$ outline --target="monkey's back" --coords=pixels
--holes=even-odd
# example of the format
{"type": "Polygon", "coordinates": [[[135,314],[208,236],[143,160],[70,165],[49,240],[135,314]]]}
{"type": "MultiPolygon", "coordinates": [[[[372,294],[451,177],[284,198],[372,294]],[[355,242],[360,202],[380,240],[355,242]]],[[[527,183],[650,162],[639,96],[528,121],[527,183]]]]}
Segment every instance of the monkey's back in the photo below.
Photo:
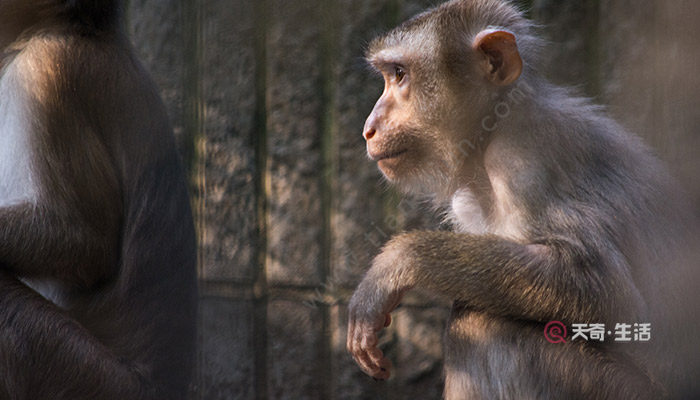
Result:
{"type": "MultiPolygon", "coordinates": [[[[195,356],[196,272],[196,242],[185,176],[165,108],[154,85],[134,55],[126,39],[120,35],[105,35],[92,38],[62,34],[58,40],[50,32],[38,39],[43,46],[55,48],[55,61],[63,74],[52,85],[51,100],[41,104],[45,112],[59,125],[74,124],[82,128],[74,135],[41,163],[45,175],[42,184],[46,198],[61,198],[83,210],[81,217],[112,235],[106,239],[116,254],[88,268],[104,270],[99,280],[86,287],[70,290],[66,303],[68,312],[116,355],[130,363],[132,368],[156,383],[160,394],[168,398],[184,398],[191,380],[195,356]],[[57,184],[66,170],[73,174],[78,188],[73,195],[64,196],[57,184]],[[81,175],[80,168],[85,165],[92,166],[100,181],[92,175],[81,175]],[[91,54],[91,62],[71,63],[71,59],[80,57],[91,54]],[[94,91],[95,82],[100,82],[100,91],[94,91]]],[[[37,141],[61,141],[69,137],[55,134],[58,130],[40,130],[37,141]]],[[[73,263],[87,263],[77,249],[73,263]]]]}
{"type": "MultiPolygon", "coordinates": [[[[612,315],[619,315],[615,321],[569,321],[573,323],[606,323],[606,330],[613,330],[615,323],[651,323],[652,341],[642,343],[609,343],[615,338],[606,335],[604,344],[579,343],[561,346],[531,345],[540,351],[541,361],[547,360],[549,373],[558,373],[557,360],[569,359],[561,367],[571,366],[575,354],[591,354],[590,363],[583,361],[581,368],[611,370],[610,375],[599,375],[594,371],[582,373],[582,383],[590,382],[593,390],[604,390],[599,380],[634,383],[636,379],[611,379],[617,366],[659,379],[673,395],[691,391],[692,375],[700,370],[700,365],[693,355],[699,343],[692,333],[697,331],[698,296],[694,293],[698,283],[697,254],[693,248],[697,235],[697,220],[681,188],[665,167],[642,141],[607,117],[600,108],[570,96],[568,92],[542,84],[541,89],[551,93],[548,104],[535,104],[533,112],[539,112],[538,125],[515,129],[495,140],[493,152],[503,151],[509,157],[493,155],[500,163],[493,166],[495,175],[507,176],[513,198],[518,199],[527,216],[528,243],[566,234],[583,248],[603,249],[605,256],[598,263],[609,264],[634,283],[633,292],[616,294],[622,301],[609,300],[612,315]],[[524,137],[521,132],[533,132],[524,137]]],[[[542,339],[542,331],[535,328],[532,340],[542,339]]],[[[516,127],[522,120],[506,121],[516,127]]],[[[589,398],[608,398],[601,393],[589,398]]],[[[518,322],[503,320],[504,325],[518,322]]]]}

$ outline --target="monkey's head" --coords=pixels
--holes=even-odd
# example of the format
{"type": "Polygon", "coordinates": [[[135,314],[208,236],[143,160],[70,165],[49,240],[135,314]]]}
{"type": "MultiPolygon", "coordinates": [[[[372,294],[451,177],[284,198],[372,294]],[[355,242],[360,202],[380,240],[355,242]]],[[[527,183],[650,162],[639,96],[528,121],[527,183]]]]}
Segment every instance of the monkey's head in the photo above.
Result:
{"type": "Polygon", "coordinates": [[[478,156],[478,151],[473,151],[483,140],[482,121],[504,91],[519,79],[524,68],[519,49],[521,32],[527,43],[532,38],[529,34],[530,24],[514,7],[502,1],[486,1],[454,0],[419,15],[371,43],[367,55],[368,63],[383,76],[385,84],[384,91],[368,118],[363,131],[369,157],[376,162],[387,179],[407,191],[440,194],[458,185],[461,176],[467,173],[464,167],[468,160],[478,156]]]}
{"type": "Polygon", "coordinates": [[[118,24],[122,9],[122,2],[117,0],[0,0],[0,51],[31,31],[43,30],[55,24],[67,22],[79,28],[81,33],[89,33],[103,28],[110,29],[118,24]]]}

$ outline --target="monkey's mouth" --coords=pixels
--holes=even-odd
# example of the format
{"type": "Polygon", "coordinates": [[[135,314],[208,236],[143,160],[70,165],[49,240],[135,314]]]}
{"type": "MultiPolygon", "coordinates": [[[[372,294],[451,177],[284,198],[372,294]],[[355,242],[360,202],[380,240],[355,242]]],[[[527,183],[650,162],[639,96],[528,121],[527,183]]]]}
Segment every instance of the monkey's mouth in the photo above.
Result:
{"type": "Polygon", "coordinates": [[[398,151],[390,152],[385,152],[377,154],[374,154],[370,153],[369,155],[372,160],[376,162],[387,160],[394,159],[406,153],[408,151],[406,150],[402,150],[398,151]]]}

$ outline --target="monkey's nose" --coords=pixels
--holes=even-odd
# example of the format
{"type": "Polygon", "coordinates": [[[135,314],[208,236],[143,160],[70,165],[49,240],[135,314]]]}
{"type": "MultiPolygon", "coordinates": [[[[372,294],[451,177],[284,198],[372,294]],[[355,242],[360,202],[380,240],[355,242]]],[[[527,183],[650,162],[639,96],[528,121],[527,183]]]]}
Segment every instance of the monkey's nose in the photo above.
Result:
{"type": "Polygon", "coordinates": [[[376,129],[374,128],[370,128],[364,131],[363,135],[366,141],[368,141],[374,137],[376,133],[376,129]]]}

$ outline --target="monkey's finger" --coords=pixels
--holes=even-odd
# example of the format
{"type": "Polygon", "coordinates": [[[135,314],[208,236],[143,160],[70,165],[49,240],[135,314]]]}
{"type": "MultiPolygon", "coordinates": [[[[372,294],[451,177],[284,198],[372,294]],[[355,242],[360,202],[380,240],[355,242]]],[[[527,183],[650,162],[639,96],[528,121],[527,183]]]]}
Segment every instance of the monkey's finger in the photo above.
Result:
{"type": "Polygon", "coordinates": [[[353,355],[356,361],[366,373],[378,379],[382,379],[381,360],[384,354],[377,348],[378,338],[374,330],[367,326],[361,326],[356,323],[354,335],[351,345],[353,355]]]}
{"type": "Polygon", "coordinates": [[[389,327],[392,321],[392,318],[390,314],[386,314],[385,323],[384,322],[384,327],[389,327]]]}
{"type": "Polygon", "coordinates": [[[383,358],[380,363],[379,365],[380,371],[378,380],[379,379],[385,380],[387,379],[391,376],[391,372],[393,368],[393,364],[391,362],[388,358],[383,358]]]}
{"type": "Polygon", "coordinates": [[[369,357],[373,364],[372,366],[373,376],[378,379],[388,379],[390,375],[390,371],[392,367],[392,363],[389,359],[385,357],[383,353],[378,347],[369,349],[366,351],[369,357]]]}
{"type": "Polygon", "coordinates": [[[386,380],[390,378],[391,374],[392,364],[389,359],[383,357],[378,365],[372,365],[371,373],[370,374],[374,379],[379,380],[386,380]]]}
{"type": "Polygon", "coordinates": [[[389,370],[391,367],[389,360],[384,357],[383,353],[376,345],[378,341],[373,333],[368,334],[361,329],[357,329],[353,338],[350,343],[351,353],[355,361],[365,373],[376,379],[386,380],[390,375],[389,370]]]}
{"type": "Polygon", "coordinates": [[[381,366],[382,360],[384,359],[384,355],[382,351],[377,347],[373,347],[365,350],[373,364],[376,366],[380,368],[381,366]]]}
{"type": "Polygon", "coordinates": [[[360,352],[356,360],[364,372],[369,375],[378,380],[387,380],[390,376],[391,362],[387,359],[383,357],[377,362],[375,362],[369,352],[360,352]]]}
{"type": "Polygon", "coordinates": [[[369,373],[371,362],[362,348],[362,329],[359,328],[357,323],[353,320],[350,320],[348,326],[348,332],[346,345],[349,352],[361,368],[367,373],[369,373]]]}
{"type": "Polygon", "coordinates": [[[351,317],[348,322],[347,337],[346,342],[346,346],[349,352],[353,353],[361,348],[361,344],[363,339],[363,334],[367,329],[362,322],[358,322],[356,319],[351,317]]]}
{"type": "Polygon", "coordinates": [[[370,333],[365,332],[361,343],[360,344],[359,352],[364,353],[362,356],[363,359],[367,358],[371,364],[369,367],[369,372],[374,378],[384,380],[389,378],[390,374],[389,370],[391,367],[390,361],[386,358],[381,350],[377,347],[378,343],[378,337],[374,331],[370,331],[370,333]]]}
{"type": "Polygon", "coordinates": [[[367,374],[371,376],[376,378],[376,374],[381,373],[380,368],[373,363],[367,353],[363,351],[358,351],[352,355],[355,361],[362,370],[367,374]]]}

